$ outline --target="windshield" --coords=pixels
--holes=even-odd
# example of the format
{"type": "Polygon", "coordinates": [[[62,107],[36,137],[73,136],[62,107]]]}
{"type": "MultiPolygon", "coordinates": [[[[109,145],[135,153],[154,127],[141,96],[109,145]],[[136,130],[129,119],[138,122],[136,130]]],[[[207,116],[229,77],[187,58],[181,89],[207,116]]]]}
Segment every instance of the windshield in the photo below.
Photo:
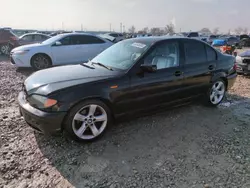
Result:
{"type": "Polygon", "coordinates": [[[47,45],[59,40],[60,39],[63,37],[61,35],[57,35],[57,36],[52,37],[42,42],[41,44],[43,44],[47,45]]]}
{"type": "Polygon", "coordinates": [[[106,66],[123,70],[125,70],[129,69],[142,54],[148,49],[150,45],[145,43],[137,42],[133,40],[127,40],[115,44],[95,57],[92,61],[93,62],[101,63],[105,65],[106,66]]]}

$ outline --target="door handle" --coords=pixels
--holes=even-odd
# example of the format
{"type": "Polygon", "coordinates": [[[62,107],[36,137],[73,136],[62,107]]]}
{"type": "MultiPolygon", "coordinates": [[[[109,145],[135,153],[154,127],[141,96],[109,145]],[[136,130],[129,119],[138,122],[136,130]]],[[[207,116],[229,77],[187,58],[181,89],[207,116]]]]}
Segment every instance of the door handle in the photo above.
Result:
{"type": "Polygon", "coordinates": [[[215,69],[214,68],[214,65],[209,65],[208,69],[211,70],[215,69]]]}
{"type": "Polygon", "coordinates": [[[178,71],[177,71],[173,74],[176,76],[181,76],[183,73],[184,72],[178,71]]]}

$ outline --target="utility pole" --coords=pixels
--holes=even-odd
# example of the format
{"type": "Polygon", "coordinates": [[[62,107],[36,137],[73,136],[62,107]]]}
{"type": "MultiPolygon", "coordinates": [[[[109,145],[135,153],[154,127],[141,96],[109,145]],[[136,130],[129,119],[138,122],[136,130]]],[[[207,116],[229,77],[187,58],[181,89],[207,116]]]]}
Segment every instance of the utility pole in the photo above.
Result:
{"type": "Polygon", "coordinates": [[[125,25],[123,25],[123,33],[125,33],[125,25]]]}
{"type": "Polygon", "coordinates": [[[111,22],[109,26],[110,28],[110,33],[112,29],[112,27],[111,22]]]}
{"type": "Polygon", "coordinates": [[[120,23],[120,31],[122,34],[122,23],[120,23]]]}

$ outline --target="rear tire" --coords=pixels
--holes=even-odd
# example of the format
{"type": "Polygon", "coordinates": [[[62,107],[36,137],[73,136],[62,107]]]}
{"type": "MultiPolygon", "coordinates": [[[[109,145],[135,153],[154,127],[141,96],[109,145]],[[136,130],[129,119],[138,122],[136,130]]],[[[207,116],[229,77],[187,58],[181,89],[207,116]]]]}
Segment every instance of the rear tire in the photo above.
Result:
{"type": "Polygon", "coordinates": [[[52,63],[50,58],[47,55],[43,54],[36,54],[38,55],[34,55],[31,60],[31,65],[34,70],[40,70],[45,69],[51,67],[52,63]]]}
{"type": "Polygon", "coordinates": [[[66,120],[63,129],[65,131],[66,135],[73,139],[73,140],[81,142],[88,142],[93,141],[101,137],[105,132],[112,122],[112,117],[111,112],[108,106],[104,103],[99,100],[89,100],[82,102],[77,105],[70,110],[66,118],[66,120]]]}
{"type": "Polygon", "coordinates": [[[1,54],[5,55],[9,55],[10,51],[9,49],[9,45],[8,44],[4,44],[0,46],[0,50],[1,54]]]}
{"type": "Polygon", "coordinates": [[[225,96],[226,90],[226,86],[225,82],[221,79],[217,79],[219,80],[214,81],[208,91],[206,98],[206,104],[209,106],[215,107],[217,106],[221,103],[225,96]]]}

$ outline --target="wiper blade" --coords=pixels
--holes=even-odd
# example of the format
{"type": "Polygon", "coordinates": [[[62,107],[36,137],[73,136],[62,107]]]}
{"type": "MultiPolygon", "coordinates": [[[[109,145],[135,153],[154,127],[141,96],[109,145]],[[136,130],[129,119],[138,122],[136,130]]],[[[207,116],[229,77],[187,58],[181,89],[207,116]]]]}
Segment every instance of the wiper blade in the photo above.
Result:
{"type": "Polygon", "coordinates": [[[91,62],[92,65],[95,64],[103,67],[109,70],[113,71],[113,69],[112,68],[105,65],[101,63],[97,62],[91,62]]]}
{"type": "Polygon", "coordinates": [[[93,67],[89,66],[84,63],[79,64],[81,65],[88,68],[92,69],[96,69],[93,67]]]}

